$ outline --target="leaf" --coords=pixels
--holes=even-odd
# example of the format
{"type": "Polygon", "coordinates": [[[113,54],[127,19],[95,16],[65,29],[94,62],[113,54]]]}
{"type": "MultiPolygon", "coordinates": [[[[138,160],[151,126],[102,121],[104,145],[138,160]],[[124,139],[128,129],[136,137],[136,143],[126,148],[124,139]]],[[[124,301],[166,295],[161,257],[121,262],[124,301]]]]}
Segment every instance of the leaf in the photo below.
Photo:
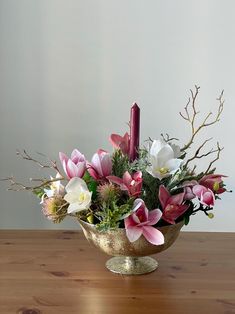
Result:
{"type": "Polygon", "coordinates": [[[190,215],[188,215],[184,217],[184,224],[187,225],[189,224],[190,219],[190,215]]]}
{"type": "Polygon", "coordinates": [[[96,199],[97,197],[97,182],[93,180],[88,183],[88,188],[90,192],[91,190],[92,194],[92,200],[96,199]]]}

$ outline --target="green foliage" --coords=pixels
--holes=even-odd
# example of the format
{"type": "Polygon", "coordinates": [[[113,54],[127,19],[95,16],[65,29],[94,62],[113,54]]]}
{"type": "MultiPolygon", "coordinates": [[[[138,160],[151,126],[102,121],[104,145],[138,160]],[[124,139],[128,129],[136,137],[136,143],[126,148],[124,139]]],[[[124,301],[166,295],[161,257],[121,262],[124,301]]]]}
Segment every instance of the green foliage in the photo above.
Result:
{"type": "Polygon", "coordinates": [[[160,180],[159,180],[155,178],[151,175],[145,171],[141,174],[143,175],[143,179],[142,194],[140,197],[143,199],[148,209],[153,209],[158,207],[158,193],[160,184],[160,180]]]}
{"type": "Polygon", "coordinates": [[[39,198],[43,198],[42,197],[45,193],[44,188],[37,188],[32,190],[35,195],[39,198]]]}
{"type": "Polygon", "coordinates": [[[187,225],[188,225],[190,220],[190,216],[193,214],[194,206],[189,200],[187,203],[189,206],[189,207],[185,213],[183,214],[184,224],[187,225]]]}
{"type": "Polygon", "coordinates": [[[125,172],[126,171],[129,169],[129,161],[128,156],[123,154],[121,151],[121,150],[118,149],[114,151],[112,158],[112,173],[113,175],[121,178],[125,172]]]}
{"type": "Polygon", "coordinates": [[[92,192],[92,200],[95,200],[97,197],[97,185],[98,185],[97,181],[94,180],[90,175],[88,171],[86,171],[83,177],[83,179],[86,183],[90,192],[92,192]]]}
{"type": "Polygon", "coordinates": [[[148,158],[148,150],[145,148],[141,149],[140,148],[138,152],[139,156],[138,159],[137,159],[131,163],[129,165],[128,171],[131,172],[140,171],[145,172],[147,167],[151,164],[149,163],[148,158]]]}
{"type": "Polygon", "coordinates": [[[101,231],[106,231],[110,229],[114,229],[119,227],[121,220],[123,220],[123,216],[129,213],[130,213],[131,210],[133,206],[133,199],[129,199],[125,204],[121,204],[121,205],[118,204],[118,200],[112,201],[110,204],[104,203],[101,206],[100,212],[95,213],[100,217],[101,221],[100,223],[96,225],[97,229],[101,231]]]}

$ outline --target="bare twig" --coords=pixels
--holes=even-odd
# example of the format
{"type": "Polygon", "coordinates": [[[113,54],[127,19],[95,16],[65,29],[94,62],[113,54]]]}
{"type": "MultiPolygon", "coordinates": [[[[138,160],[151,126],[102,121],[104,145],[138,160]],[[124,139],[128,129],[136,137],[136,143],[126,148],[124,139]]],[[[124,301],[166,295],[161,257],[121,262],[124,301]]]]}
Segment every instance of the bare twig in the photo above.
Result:
{"type": "Polygon", "coordinates": [[[224,107],[223,92],[225,91],[222,91],[218,99],[216,100],[219,102],[219,106],[215,117],[212,121],[208,122],[208,120],[212,114],[212,112],[209,112],[199,126],[195,126],[195,121],[196,117],[199,112],[196,108],[196,102],[198,94],[200,87],[199,87],[195,85],[195,92],[191,91],[190,89],[191,96],[188,101],[186,107],[184,108],[185,112],[185,114],[184,115],[181,111],[180,113],[181,117],[185,120],[189,122],[191,127],[191,136],[187,144],[185,144],[181,151],[184,151],[188,149],[194,141],[195,137],[201,129],[205,127],[210,126],[218,122],[222,113],[224,107]],[[189,112],[189,105],[191,104],[192,113],[189,112]]]}
{"type": "Polygon", "coordinates": [[[205,140],[198,148],[195,153],[192,157],[188,159],[185,165],[185,167],[187,167],[189,163],[195,159],[199,159],[207,156],[217,151],[212,149],[206,153],[199,155],[199,154],[201,150],[205,145],[208,142],[213,138],[208,138],[210,139],[205,140]]]}
{"type": "MultiPolygon", "coordinates": [[[[217,148],[215,149],[212,148],[212,149],[207,152],[200,155],[199,154],[201,150],[207,142],[211,140],[212,138],[205,140],[201,146],[197,149],[194,155],[189,159],[187,161],[185,165],[185,167],[187,167],[189,163],[195,159],[200,159],[204,157],[206,157],[214,153],[217,153],[218,158],[217,156],[216,158],[212,163],[211,165],[217,160],[219,159],[218,152],[220,155],[220,153],[223,148],[222,149],[218,146],[218,142],[217,144],[217,148]]],[[[193,170],[194,171],[196,167],[195,165],[193,170]]],[[[209,170],[205,172],[208,173],[209,170]]]]}
{"type": "Polygon", "coordinates": [[[169,134],[167,132],[165,136],[162,132],[161,135],[161,136],[166,143],[170,142],[174,140],[180,140],[177,138],[173,138],[175,137],[170,138],[169,134]]]}
{"type": "Polygon", "coordinates": [[[205,170],[205,174],[208,174],[209,173],[212,166],[217,160],[219,160],[220,155],[221,151],[225,148],[221,147],[220,146],[218,141],[217,144],[217,149],[214,151],[217,152],[216,158],[210,162],[210,163],[206,171],[205,170]]]}
{"type": "MultiPolygon", "coordinates": [[[[14,176],[6,178],[0,180],[2,181],[6,181],[10,182],[10,185],[7,190],[16,191],[31,191],[33,192],[37,190],[45,187],[49,185],[54,182],[61,180],[61,178],[55,178],[47,180],[40,179],[36,179],[36,181],[38,181],[42,182],[41,184],[34,186],[27,186],[21,183],[17,182],[16,181],[14,177],[12,177],[14,176]]],[[[34,181],[33,179],[30,181],[34,181]]]]}
{"type": "Polygon", "coordinates": [[[16,154],[22,158],[22,159],[27,160],[34,162],[42,168],[52,169],[56,171],[56,172],[60,174],[61,178],[60,180],[63,180],[64,178],[59,169],[56,162],[45,155],[41,153],[38,152],[36,153],[48,159],[49,160],[49,164],[45,164],[30,156],[24,149],[22,154],[18,149],[16,153],[16,154]]]}

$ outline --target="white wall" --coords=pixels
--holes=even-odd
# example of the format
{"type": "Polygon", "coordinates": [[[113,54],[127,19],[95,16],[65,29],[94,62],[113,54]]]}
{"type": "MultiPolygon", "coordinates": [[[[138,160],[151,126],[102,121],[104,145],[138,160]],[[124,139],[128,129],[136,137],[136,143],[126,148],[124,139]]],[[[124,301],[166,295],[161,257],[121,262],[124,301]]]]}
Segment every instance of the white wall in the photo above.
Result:
{"type": "MultiPolygon", "coordinates": [[[[16,148],[25,149],[31,152],[40,151],[56,159],[58,151],[70,152],[76,146],[89,158],[97,148],[111,149],[107,140],[110,132],[124,133],[129,117],[129,110],[133,101],[137,101],[141,107],[141,135],[142,141],[148,137],[158,138],[161,132],[167,132],[186,141],[189,130],[177,113],[185,106],[188,95],[188,90],[196,84],[201,85],[200,102],[201,113],[205,113],[211,110],[216,110],[216,98],[223,87],[225,91],[226,105],[220,125],[213,127],[202,134],[203,138],[212,136],[226,146],[222,156],[217,164],[218,172],[228,174],[227,185],[233,190],[235,173],[234,161],[235,69],[235,27],[234,18],[235,2],[231,0],[166,1],[154,0],[68,0],[0,0],[0,178],[14,173],[20,180],[37,174],[32,164],[18,160],[15,154],[16,148]]],[[[5,186],[1,184],[0,228],[78,228],[77,224],[69,220],[59,225],[53,225],[42,216],[37,199],[26,193],[5,192],[5,186]]],[[[234,194],[226,193],[216,207],[215,218],[211,221],[201,213],[193,218],[190,225],[184,230],[213,231],[235,231],[234,223],[235,217],[234,194]]]]}

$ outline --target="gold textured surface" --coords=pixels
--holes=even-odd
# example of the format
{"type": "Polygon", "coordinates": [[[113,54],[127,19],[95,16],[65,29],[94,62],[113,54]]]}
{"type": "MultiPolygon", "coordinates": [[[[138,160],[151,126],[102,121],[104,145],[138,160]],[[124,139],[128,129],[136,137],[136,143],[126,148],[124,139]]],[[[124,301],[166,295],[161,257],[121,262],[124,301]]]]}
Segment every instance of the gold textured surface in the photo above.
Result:
{"type": "Polygon", "coordinates": [[[139,275],[149,273],[155,271],[158,266],[158,262],[154,259],[148,256],[144,257],[131,257],[117,256],[119,257],[114,257],[110,259],[106,262],[106,267],[111,271],[115,273],[117,273],[125,275],[139,275]]]}
{"type": "Polygon", "coordinates": [[[150,243],[142,236],[136,241],[132,243],[127,239],[125,228],[120,228],[115,230],[99,231],[96,229],[95,225],[79,220],[82,229],[87,240],[105,253],[109,255],[122,258],[111,259],[106,263],[106,267],[110,270],[117,273],[131,275],[148,273],[155,270],[158,265],[156,261],[146,256],[158,253],[165,250],[175,242],[184,223],[183,221],[177,224],[157,228],[163,233],[165,241],[163,245],[154,245],[150,243]],[[146,258],[139,259],[136,257],[146,257],[146,258]]]}
{"type": "Polygon", "coordinates": [[[114,230],[109,230],[105,232],[101,231],[98,231],[94,225],[85,222],[81,220],[78,220],[81,226],[85,236],[87,240],[98,248],[105,253],[112,256],[145,256],[153,254],[158,253],[165,250],[175,242],[184,223],[183,221],[177,224],[157,228],[164,234],[165,241],[163,245],[154,245],[150,243],[142,236],[136,241],[132,243],[127,238],[125,229],[121,228],[114,230]]]}

